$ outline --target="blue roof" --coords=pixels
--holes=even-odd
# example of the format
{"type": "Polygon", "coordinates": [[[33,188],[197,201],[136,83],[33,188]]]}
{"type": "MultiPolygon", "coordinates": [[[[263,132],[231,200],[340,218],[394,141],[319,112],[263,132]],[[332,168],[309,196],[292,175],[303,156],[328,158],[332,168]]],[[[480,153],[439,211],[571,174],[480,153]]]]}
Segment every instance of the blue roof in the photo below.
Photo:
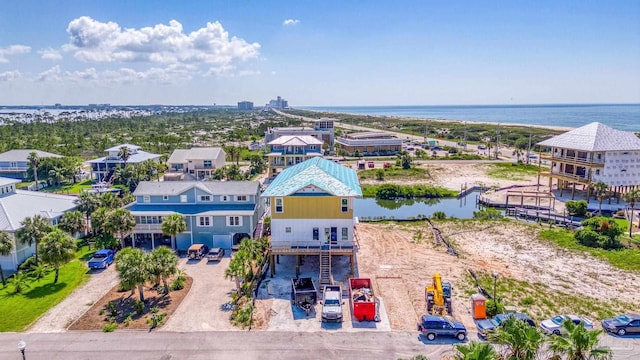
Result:
{"type": "Polygon", "coordinates": [[[200,204],[196,205],[182,204],[135,204],[128,208],[132,212],[173,212],[185,215],[192,215],[199,214],[211,211],[254,211],[256,204],[200,204]]]}
{"type": "Polygon", "coordinates": [[[320,157],[315,157],[301,163],[283,170],[273,181],[261,196],[288,196],[310,185],[312,185],[334,196],[362,196],[362,192],[357,175],[355,170],[320,157]]]}

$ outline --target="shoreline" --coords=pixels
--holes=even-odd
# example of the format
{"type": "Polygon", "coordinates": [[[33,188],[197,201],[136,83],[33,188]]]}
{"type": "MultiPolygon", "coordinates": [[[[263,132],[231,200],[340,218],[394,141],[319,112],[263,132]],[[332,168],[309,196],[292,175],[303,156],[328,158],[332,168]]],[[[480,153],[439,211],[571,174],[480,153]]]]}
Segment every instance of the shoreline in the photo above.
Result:
{"type": "Polygon", "coordinates": [[[511,126],[520,127],[546,129],[560,131],[570,131],[575,129],[575,127],[531,124],[515,123],[497,122],[485,121],[465,120],[453,119],[431,118],[406,117],[402,116],[379,115],[371,114],[351,113],[345,112],[345,113],[303,109],[299,109],[293,108],[293,110],[298,110],[316,113],[348,115],[365,116],[380,118],[388,118],[400,120],[429,121],[445,123],[456,123],[461,124],[468,123],[488,125],[493,125],[507,127],[511,126]]]}

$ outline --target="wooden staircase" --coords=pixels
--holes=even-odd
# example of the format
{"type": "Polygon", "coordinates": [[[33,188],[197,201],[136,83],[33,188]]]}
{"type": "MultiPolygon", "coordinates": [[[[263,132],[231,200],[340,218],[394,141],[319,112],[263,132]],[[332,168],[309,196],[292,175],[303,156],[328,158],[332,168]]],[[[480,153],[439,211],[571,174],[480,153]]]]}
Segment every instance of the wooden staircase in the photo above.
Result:
{"type": "Polygon", "coordinates": [[[322,289],[324,285],[332,285],[331,266],[331,255],[330,250],[322,250],[320,256],[320,286],[322,289]]]}

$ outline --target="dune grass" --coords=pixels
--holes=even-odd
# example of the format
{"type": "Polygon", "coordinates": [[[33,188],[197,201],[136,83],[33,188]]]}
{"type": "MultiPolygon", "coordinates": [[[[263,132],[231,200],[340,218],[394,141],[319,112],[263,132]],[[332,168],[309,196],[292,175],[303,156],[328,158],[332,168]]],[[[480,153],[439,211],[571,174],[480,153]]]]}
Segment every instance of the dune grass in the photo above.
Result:
{"type": "Polygon", "coordinates": [[[89,277],[88,271],[85,261],[92,253],[85,249],[77,252],[76,259],[60,268],[58,283],[53,284],[55,274],[52,268],[41,280],[29,279],[28,283],[29,287],[20,294],[14,294],[14,287],[9,283],[0,291],[0,332],[15,331],[22,331],[54,306],[62,301],[78,287],[87,281],[89,277]]]}
{"type": "Polygon", "coordinates": [[[537,174],[538,170],[538,166],[535,165],[519,164],[509,162],[507,163],[495,163],[486,165],[482,165],[488,167],[487,175],[492,178],[512,180],[523,180],[527,177],[529,177],[537,174]]]}

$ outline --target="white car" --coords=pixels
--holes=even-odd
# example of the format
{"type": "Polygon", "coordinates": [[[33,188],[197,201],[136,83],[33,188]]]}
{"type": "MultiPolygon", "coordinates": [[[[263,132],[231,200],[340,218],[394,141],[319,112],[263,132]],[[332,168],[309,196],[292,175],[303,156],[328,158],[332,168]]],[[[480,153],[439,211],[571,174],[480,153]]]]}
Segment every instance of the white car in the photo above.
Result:
{"type": "Polygon", "coordinates": [[[550,319],[542,321],[540,324],[542,331],[548,334],[560,335],[566,333],[566,331],[562,325],[565,321],[569,320],[577,325],[583,323],[585,328],[589,329],[593,329],[593,323],[589,318],[582,317],[575,315],[559,315],[550,319]]]}

